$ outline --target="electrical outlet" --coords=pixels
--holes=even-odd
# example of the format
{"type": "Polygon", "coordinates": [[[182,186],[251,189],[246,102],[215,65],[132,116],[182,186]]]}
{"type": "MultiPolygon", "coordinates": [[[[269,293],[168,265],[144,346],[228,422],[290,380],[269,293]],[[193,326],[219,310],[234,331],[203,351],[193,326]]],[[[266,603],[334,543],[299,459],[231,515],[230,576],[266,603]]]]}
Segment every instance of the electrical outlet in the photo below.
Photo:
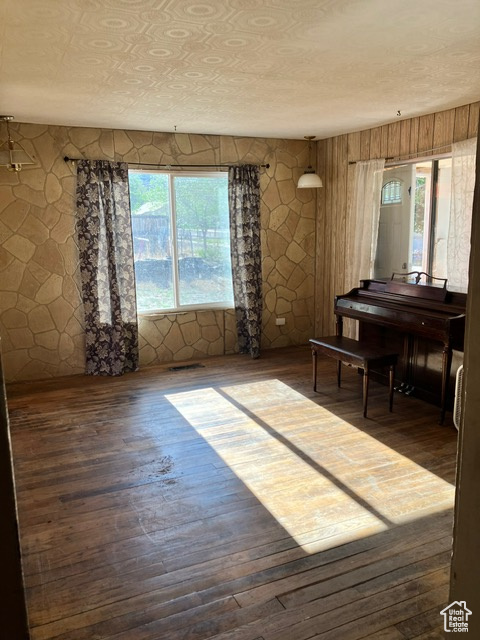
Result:
{"type": "Polygon", "coordinates": [[[286,320],[284,319],[286,318],[276,318],[276,325],[280,326],[281,325],[285,325],[286,320]]]}

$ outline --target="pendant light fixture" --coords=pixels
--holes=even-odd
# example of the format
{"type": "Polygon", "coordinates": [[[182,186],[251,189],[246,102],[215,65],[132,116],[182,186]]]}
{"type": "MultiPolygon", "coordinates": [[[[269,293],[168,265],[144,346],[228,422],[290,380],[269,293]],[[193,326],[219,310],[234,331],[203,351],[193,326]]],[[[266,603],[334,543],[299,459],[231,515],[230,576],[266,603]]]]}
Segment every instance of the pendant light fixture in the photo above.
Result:
{"type": "Polygon", "coordinates": [[[312,158],[311,160],[312,152],[312,142],[315,138],[315,136],[305,136],[305,139],[309,141],[309,165],[302,176],[299,179],[297,186],[297,188],[318,188],[323,187],[323,183],[320,177],[316,174],[314,169],[312,167],[312,158]]]}
{"type": "Polygon", "coordinates": [[[29,156],[19,144],[15,144],[11,136],[9,125],[9,121],[13,120],[13,116],[0,115],[0,122],[6,122],[7,137],[7,141],[0,146],[0,166],[6,166],[9,171],[19,172],[24,164],[35,164],[34,160],[29,156]]]}

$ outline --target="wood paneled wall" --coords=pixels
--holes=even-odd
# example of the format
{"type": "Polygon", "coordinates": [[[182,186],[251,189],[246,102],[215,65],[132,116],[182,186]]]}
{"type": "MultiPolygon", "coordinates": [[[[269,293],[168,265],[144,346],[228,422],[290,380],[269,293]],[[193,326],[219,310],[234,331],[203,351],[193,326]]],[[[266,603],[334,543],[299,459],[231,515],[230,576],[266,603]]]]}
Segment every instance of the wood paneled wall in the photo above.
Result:
{"type": "Polygon", "coordinates": [[[350,203],[352,198],[355,169],[355,161],[401,156],[424,157],[449,151],[452,143],[477,136],[480,101],[468,105],[419,117],[396,121],[383,126],[317,141],[317,166],[324,183],[324,189],[318,191],[316,237],[316,320],[315,327],[316,335],[326,335],[334,332],[334,316],[333,312],[334,296],[346,292],[345,275],[349,257],[347,248],[355,239],[347,239],[350,203]],[[431,149],[438,149],[433,154],[431,149]]]}

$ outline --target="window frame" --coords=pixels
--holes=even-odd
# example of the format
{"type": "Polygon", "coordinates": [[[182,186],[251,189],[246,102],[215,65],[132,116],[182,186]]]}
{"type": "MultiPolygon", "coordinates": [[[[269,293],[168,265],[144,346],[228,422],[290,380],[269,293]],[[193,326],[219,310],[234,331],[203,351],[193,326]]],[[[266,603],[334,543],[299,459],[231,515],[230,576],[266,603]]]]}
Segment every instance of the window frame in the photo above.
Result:
{"type": "Polygon", "coordinates": [[[425,268],[427,273],[435,277],[437,275],[432,273],[435,259],[435,247],[437,239],[437,220],[439,200],[438,188],[439,186],[439,179],[440,161],[446,159],[452,160],[452,153],[451,152],[430,157],[417,159],[409,163],[417,165],[426,162],[431,163],[431,169],[430,186],[428,195],[429,199],[428,215],[425,222],[428,230],[427,237],[425,243],[426,253],[425,268]]]}
{"type": "Polygon", "coordinates": [[[171,228],[170,240],[172,259],[172,288],[174,300],[178,305],[163,309],[153,309],[141,311],[137,311],[137,315],[145,317],[160,316],[171,314],[186,313],[190,311],[200,311],[234,309],[233,288],[233,273],[232,276],[232,299],[227,301],[182,305],[179,303],[180,299],[180,287],[177,238],[177,221],[175,197],[171,197],[175,195],[174,183],[175,177],[181,177],[185,176],[207,178],[216,178],[220,175],[225,176],[228,182],[228,170],[203,171],[201,170],[184,170],[180,169],[170,170],[161,168],[140,168],[136,166],[129,167],[128,173],[138,173],[159,174],[168,175],[168,201],[170,220],[170,230],[171,228]]]}
{"type": "Polygon", "coordinates": [[[381,206],[388,206],[402,204],[403,200],[404,184],[402,180],[395,178],[387,182],[383,185],[381,191],[381,206]],[[398,186],[399,195],[399,199],[394,200],[390,200],[384,201],[384,195],[388,190],[388,192],[392,190],[391,188],[387,190],[386,188],[393,184],[397,187],[398,186]]]}
{"type": "MultiPolygon", "coordinates": [[[[435,257],[435,250],[438,201],[437,187],[439,178],[439,170],[440,162],[445,159],[452,160],[452,149],[448,151],[430,156],[423,156],[413,157],[406,160],[393,160],[385,163],[384,172],[406,165],[416,165],[428,162],[432,166],[431,187],[429,194],[428,223],[428,234],[425,248],[427,257],[425,269],[430,274],[436,276],[432,274],[435,257]]],[[[382,188],[380,196],[379,208],[385,207],[387,208],[394,204],[402,204],[400,203],[382,203],[382,188]]],[[[375,255],[378,249],[378,238],[375,250],[375,255]]],[[[402,184],[402,192],[406,186],[402,184]]],[[[413,197],[415,197],[415,191],[413,191],[413,197]]],[[[412,267],[413,270],[418,267],[412,267]]]]}

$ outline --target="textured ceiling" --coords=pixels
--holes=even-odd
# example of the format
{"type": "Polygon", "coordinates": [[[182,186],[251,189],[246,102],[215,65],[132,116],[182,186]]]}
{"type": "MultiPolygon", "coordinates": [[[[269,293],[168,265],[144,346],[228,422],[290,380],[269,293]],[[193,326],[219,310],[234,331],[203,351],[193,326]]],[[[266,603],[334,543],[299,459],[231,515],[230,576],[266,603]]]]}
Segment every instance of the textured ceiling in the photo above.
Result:
{"type": "Polygon", "coordinates": [[[296,138],[314,134],[321,138],[393,121],[398,109],[404,118],[474,102],[480,98],[480,0],[0,0],[0,113],[13,114],[18,121],[55,124],[149,130],[186,132],[296,138]]]}

